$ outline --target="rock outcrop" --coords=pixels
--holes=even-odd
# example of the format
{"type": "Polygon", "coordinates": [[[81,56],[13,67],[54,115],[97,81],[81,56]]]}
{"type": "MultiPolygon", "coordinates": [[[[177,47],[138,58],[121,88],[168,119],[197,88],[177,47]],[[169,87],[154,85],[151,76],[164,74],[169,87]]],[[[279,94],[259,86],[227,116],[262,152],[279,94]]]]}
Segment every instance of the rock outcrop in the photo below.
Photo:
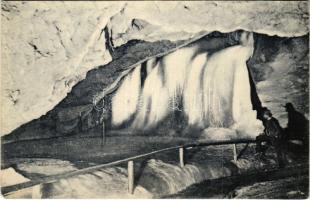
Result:
{"type": "Polygon", "coordinates": [[[59,101],[63,99],[66,95],[77,82],[84,79],[86,72],[93,68],[111,61],[111,57],[105,46],[105,37],[101,30],[105,27],[111,16],[119,12],[121,7],[119,3],[102,2],[97,5],[92,3],[87,4],[79,2],[74,3],[66,2],[2,2],[2,43],[1,102],[2,113],[1,120],[1,133],[6,134],[20,125],[31,120],[39,117],[47,111],[52,109],[59,101]]]}

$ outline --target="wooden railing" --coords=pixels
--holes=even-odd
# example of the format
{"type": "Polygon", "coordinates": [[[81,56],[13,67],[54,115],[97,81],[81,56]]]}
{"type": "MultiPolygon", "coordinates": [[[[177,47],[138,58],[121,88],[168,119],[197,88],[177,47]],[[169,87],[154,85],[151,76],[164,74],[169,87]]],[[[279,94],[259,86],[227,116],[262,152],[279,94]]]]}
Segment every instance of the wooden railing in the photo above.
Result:
{"type": "Polygon", "coordinates": [[[145,158],[159,153],[175,150],[178,150],[179,154],[179,161],[180,167],[184,167],[186,163],[184,158],[185,156],[185,149],[190,148],[201,147],[205,146],[228,145],[232,144],[233,154],[233,159],[236,161],[238,158],[236,145],[239,144],[244,143],[248,144],[257,142],[255,140],[245,139],[238,139],[240,140],[218,141],[208,142],[204,142],[188,144],[165,148],[147,153],[111,162],[73,171],[56,175],[48,176],[44,178],[39,179],[18,184],[10,186],[2,187],[2,194],[6,195],[23,189],[32,187],[38,185],[55,182],[61,179],[79,175],[90,173],[99,169],[106,167],[114,166],[123,163],[127,163],[128,177],[128,192],[133,195],[134,189],[134,161],[141,158],[145,158]]]}

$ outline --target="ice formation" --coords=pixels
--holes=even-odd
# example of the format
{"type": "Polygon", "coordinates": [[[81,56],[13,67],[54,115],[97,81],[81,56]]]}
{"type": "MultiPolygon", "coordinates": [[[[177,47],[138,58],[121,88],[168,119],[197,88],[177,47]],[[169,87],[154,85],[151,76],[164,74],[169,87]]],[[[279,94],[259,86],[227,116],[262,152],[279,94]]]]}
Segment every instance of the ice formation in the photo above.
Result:
{"type": "Polygon", "coordinates": [[[112,114],[113,112],[112,119],[113,123],[117,125],[130,118],[135,112],[137,108],[140,92],[141,85],[140,84],[140,70],[141,66],[137,66],[132,72],[132,73],[127,76],[118,90],[118,94],[114,96],[112,103],[112,114]]]}
{"type": "MultiPolygon", "coordinates": [[[[244,33],[241,37],[240,45],[225,48],[211,53],[207,52],[197,53],[195,46],[185,47],[160,58],[157,58],[153,68],[149,69],[143,86],[140,90],[140,77],[141,66],[137,67],[124,81],[114,96],[112,102],[112,123],[115,125],[121,124],[133,116],[132,128],[139,129],[148,129],[153,128],[166,118],[170,113],[177,109],[182,110],[188,118],[188,125],[200,128],[218,127],[231,128],[245,136],[253,137],[257,135],[262,128],[261,122],[256,119],[256,111],[252,109],[250,81],[246,62],[253,53],[253,36],[249,33],[244,33]]],[[[149,61],[154,63],[154,59],[149,61]]]]}

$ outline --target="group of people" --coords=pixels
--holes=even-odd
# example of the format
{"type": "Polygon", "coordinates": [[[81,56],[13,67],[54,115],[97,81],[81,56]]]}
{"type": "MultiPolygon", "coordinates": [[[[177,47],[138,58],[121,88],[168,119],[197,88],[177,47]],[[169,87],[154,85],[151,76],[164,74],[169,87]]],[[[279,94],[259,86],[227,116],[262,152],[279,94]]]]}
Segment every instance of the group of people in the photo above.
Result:
{"type": "Polygon", "coordinates": [[[288,113],[288,123],[287,128],[283,129],[280,125],[277,119],[273,117],[271,112],[269,109],[265,108],[262,109],[262,119],[264,127],[265,127],[264,132],[257,136],[256,141],[257,141],[256,148],[257,153],[259,154],[261,158],[265,157],[266,150],[271,146],[274,147],[277,155],[277,159],[279,167],[281,168],[285,166],[285,158],[287,151],[287,145],[289,139],[297,139],[302,141],[303,145],[306,150],[308,147],[309,137],[309,122],[301,113],[297,112],[291,103],[287,103],[285,106],[286,110],[288,113]],[[267,145],[261,145],[264,141],[267,145]]]}

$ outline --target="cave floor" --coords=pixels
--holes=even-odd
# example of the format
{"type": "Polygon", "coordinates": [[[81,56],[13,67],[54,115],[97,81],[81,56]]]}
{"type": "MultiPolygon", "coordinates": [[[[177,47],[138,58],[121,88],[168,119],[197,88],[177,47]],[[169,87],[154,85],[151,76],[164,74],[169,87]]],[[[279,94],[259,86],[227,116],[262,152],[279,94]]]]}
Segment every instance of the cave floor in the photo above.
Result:
{"type": "MultiPolygon", "coordinates": [[[[75,168],[83,168],[95,165],[114,161],[168,147],[197,142],[195,139],[183,137],[157,136],[143,136],[133,135],[129,136],[122,135],[120,136],[108,136],[104,145],[102,145],[101,137],[71,137],[55,138],[35,140],[21,141],[2,145],[2,157],[1,168],[13,167],[21,163],[29,162],[35,159],[57,159],[71,162],[75,168]]],[[[233,149],[232,145],[224,145],[220,146],[216,146],[193,148],[186,151],[186,162],[205,163],[205,161],[212,162],[229,163],[233,158],[233,149]]],[[[178,154],[177,150],[173,150],[154,155],[147,159],[159,159],[169,163],[178,163],[178,154]]],[[[255,156],[254,145],[250,145],[243,154],[241,158],[254,161],[258,159],[255,156]]],[[[300,156],[299,151],[295,151],[294,146],[290,149],[295,152],[289,154],[289,160],[293,160],[298,162],[306,160],[308,156],[300,156]]],[[[239,144],[236,149],[239,153],[245,146],[245,144],[239,144]]],[[[272,158],[274,153],[270,152],[272,158]]],[[[267,161],[266,166],[269,165],[267,161]]]]}
{"type": "MultiPolygon", "coordinates": [[[[17,171],[29,179],[33,180],[47,176],[62,173],[103,163],[114,161],[136,155],[146,153],[168,147],[197,142],[193,139],[183,137],[155,136],[136,136],[121,135],[106,137],[106,142],[103,146],[101,137],[69,137],[22,141],[2,145],[2,157],[1,168],[13,167],[17,171]]],[[[203,147],[189,149],[185,151],[186,154],[185,159],[186,163],[200,165],[209,168],[229,168],[234,175],[241,171],[246,172],[251,167],[267,170],[275,168],[275,155],[272,149],[267,155],[270,159],[263,161],[259,160],[255,154],[255,145],[253,144],[247,147],[238,162],[238,169],[233,163],[233,149],[232,145],[228,145],[203,147]]],[[[138,170],[140,169],[144,162],[150,159],[157,159],[167,163],[178,165],[179,159],[177,149],[172,151],[160,153],[147,158],[135,161],[138,170]]],[[[191,192],[192,189],[176,195],[174,198],[186,198],[190,197],[201,198],[210,198],[211,196],[205,195],[204,189],[205,185],[195,185],[194,188],[195,192],[191,192]]],[[[287,156],[290,165],[298,163],[306,163],[308,158],[306,154],[301,154],[296,146],[290,146],[290,152],[287,156]]],[[[287,196],[291,194],[301,197],[305,194],[304,190],[301,191],[286,184],[290,193],[287,196]]],[[[257,196],[260,192],[254,191],[250,188],[245,189],[250,193],[242,193],[242,195],[251,198],[252,193],[257,196]]],[[[237,151],[240,152],[245,148],[246,144],[237,144],[237,151]]],[[[304,188],[305,182],[309,181],[308,177],[302,177],[300,185],[304,188]]],[[[120,164],[120,167],[127,168],[126,164],[120,164]]],[[[211,195],[216,197],[219,190],[211,195]]],[[[275,183],[281,185],[281,181],[275,183]]],[[[285,179],[284,183],[290,182],[285,179]]],[[[290,177],[285,177],[289,180],[290,177]]],[[[240,190],[244,189],[241,186],[240,190]]]]}
{"type": "Polygon", "coordinates": [[[308,197],[309,193],[309,176],[304,174],[295,173],[294,175],[289,175],[293,170],[297,171],[301,169],[297,168],[295,169],[281,169],[271,173],[267,171],[258,173],[253,175],[246,173],[242,175],[222,178],[211,180],[207,180],[193,185],[178,193],[173,195],[169,195],[163,198],[183,199],[192,198],[190,199],[209,198],[216,198],[220,199],[225,198],[259,199],[304,199],[308,197]]]}

